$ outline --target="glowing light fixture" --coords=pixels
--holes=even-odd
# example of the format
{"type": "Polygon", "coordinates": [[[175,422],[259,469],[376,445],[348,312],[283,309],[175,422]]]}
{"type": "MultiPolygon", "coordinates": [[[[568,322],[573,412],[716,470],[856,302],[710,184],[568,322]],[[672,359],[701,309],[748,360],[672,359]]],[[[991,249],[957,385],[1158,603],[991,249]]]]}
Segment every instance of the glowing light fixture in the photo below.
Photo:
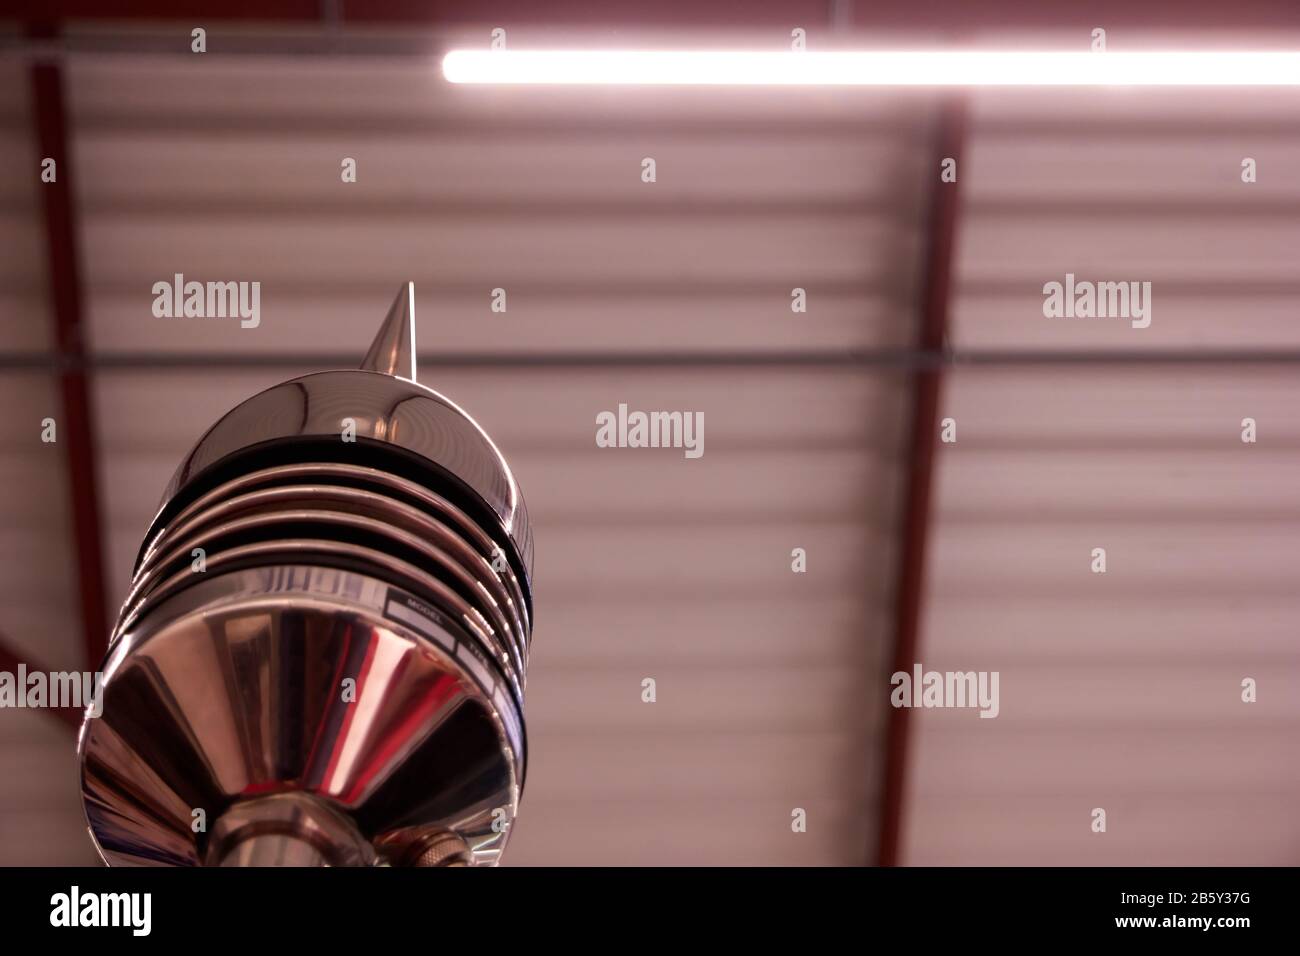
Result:
{"type": "Polygon", "coordinates": [[[1300,86],[1300,52],[1266,51],[1035,52],[1021,51],[889,51],[823,52],[515,50],[452,50],[443,59],[443,74],[449,82],[463,84],[843,86],[1300,86]]]}

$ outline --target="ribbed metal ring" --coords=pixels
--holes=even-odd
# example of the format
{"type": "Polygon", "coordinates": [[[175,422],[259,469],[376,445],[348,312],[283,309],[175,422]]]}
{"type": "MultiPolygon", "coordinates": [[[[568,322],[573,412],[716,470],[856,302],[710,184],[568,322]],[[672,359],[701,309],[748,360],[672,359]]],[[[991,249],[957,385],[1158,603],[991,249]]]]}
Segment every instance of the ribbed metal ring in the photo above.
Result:
{"type": "Polygon", "coordinates": [[[475,609],[479,622],[512,660],[513,667],[522,676],[525,667],[523,625],[513,613],[507,593],[488,562],[476,554],[446,526],[421,513],[381,496],[344,488],[322,489],[287,486],[253,492],[218,503],[165,531],[139,570],[125,606],[130,607],[161,578],[190,563],[193,550],[201,548],[207,560],[230,541],[269,540],[276,537],[351,540],[359,535],[390,541],[395,548],[420,554],[419,565],[442,580],[475,609]],[[430,537],[446,545],[446,551],[429,543],[430,537]],[[421,532],[416,534],[404,529],[403,525],[421,532]],[[354,513],[369,510],[373,516],[354,513]]]}

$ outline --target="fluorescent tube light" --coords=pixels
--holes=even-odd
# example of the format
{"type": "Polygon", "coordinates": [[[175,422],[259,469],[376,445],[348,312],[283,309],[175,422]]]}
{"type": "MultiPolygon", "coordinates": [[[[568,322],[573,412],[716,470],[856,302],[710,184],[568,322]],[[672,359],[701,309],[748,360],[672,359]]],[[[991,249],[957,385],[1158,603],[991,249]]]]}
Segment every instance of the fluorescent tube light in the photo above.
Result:
{"type": "Polygon", "coordinates": [[[443,59],[443,74],[449,82],[471,84],[846,86],[1300,86],[1300,52],[1263,51],[1135,52],[909,51],[818,52],[517,50],[452,50],[443,59]]]}

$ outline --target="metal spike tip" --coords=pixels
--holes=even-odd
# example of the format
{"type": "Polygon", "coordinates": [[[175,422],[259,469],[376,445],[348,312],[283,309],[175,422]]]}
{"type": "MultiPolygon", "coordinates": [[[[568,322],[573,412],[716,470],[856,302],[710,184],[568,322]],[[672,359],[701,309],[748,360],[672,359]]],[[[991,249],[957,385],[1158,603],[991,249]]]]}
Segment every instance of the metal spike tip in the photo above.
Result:
{"type": "Polygon", "coordinates": [[[406,282],[401,287],[377,334],[367,352],[360,368],[410,380],[416,381],[415,313],[414,304],[414,282],[406,282]]]}

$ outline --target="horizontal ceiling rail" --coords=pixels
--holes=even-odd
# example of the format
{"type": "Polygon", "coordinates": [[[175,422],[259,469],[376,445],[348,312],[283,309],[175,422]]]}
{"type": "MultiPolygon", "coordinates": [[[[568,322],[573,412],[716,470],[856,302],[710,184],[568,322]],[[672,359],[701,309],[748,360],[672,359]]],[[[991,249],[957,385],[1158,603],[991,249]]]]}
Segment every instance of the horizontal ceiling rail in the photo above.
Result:
{"type": "MultiPolygon", "coordinates": [[[[724,367],[860,367],[908,371],[953,367],[1162,366],[1286,366],[1300,364],[1300,349],[1101,349],[1072,351],[1060,350],[933,350],[897,348],[790,351],[595,352],[525,353],[445,352],[419,355],[419,365],[436,368],[513,369],[724,367]]],[[[227,370],[348,368],[357,364],[352,352],[297,353],[268,351],[255,353],[123,352],[74,358],[40,353],[0,353],[0,370],[57,373],[68,367],[108,371],[227,370]]]]}

